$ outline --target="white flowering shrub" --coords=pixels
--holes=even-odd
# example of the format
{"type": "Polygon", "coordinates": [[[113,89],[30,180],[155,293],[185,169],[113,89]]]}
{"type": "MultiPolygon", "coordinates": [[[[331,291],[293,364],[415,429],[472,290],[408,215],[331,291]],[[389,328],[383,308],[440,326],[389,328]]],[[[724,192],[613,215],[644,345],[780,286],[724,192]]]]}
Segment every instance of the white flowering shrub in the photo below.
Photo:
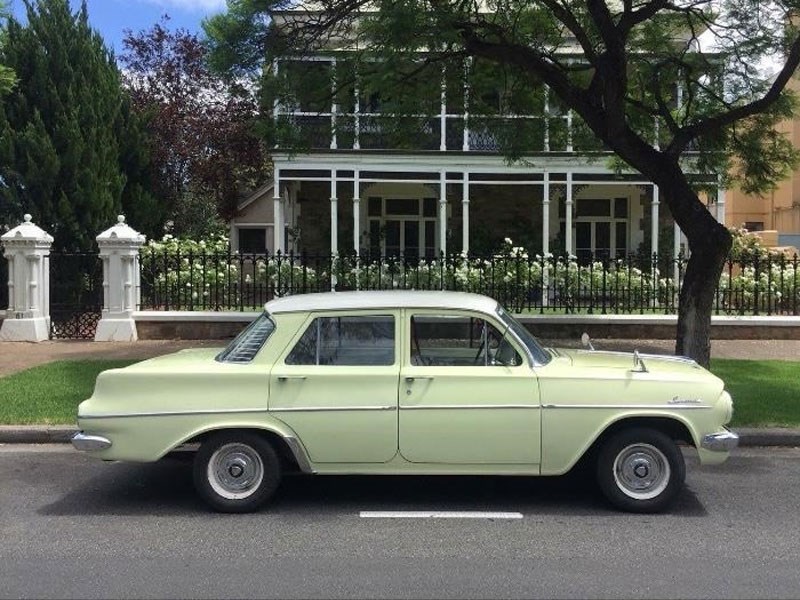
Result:
{"type": "MultiPolygon", "coordinates": [[[[496,298],[509,310],[519,312],[530,309],[622,313],[656,309],[671,312],[676,311],[678,286],[668,262],[636,265],[622,258],[581,264],[575,256],[534,255],[508,238],[496,255],[484,258],[463,255],[432,259],[385,258],[370,260],[358,256],[312,257],[293,255],[242,255],[229,252],[227,237],[221,236],[201,241],[177,239],[167,235],[161,241],[151,241],[141,254],[143,305],[150,308],[233,310],[244,308],[256,309],[274,297],[309,292],[331,290],[441,289],[482,293],[496,298]]],[[[797,260],[763,253],[748,240],[740,262],[731,261],[720,281],[716,310],[730,314],[781,312],[795,313],[800,305],[800,271],[797,260]]]]}
{"type": "MultiPolygon", "coordinates": [[[[230,253],[228,237],[221,235],[198,241],[165,235],[160,241],[152,241],[141,251],[143,300],[144,307],[189,310],[234,310],[238,308],[259,308],[267,301],[275,297],[306,291],[315,291],[326,274],[304,265],[297,256],[246,254],[230,253]]],[[[326,280],[324,289],[331,289],[326,280]]]]}
{"type": "Polygon", "coordinates": [[[790,258],[780,255],[743,264],[732,263],[729,269],[722,275],[717,293],[717,306],[720,311],[729,314],[742,314],[757,313],[761,314],[778,313],[796,314],[800,306],[800,264],[797,258],[790,258]]]}
{"type": "Polygon", "coordinates": [[[152,240],[140,251],[143,305],[151,308],[164,309],[218,309],[237,304],[239,300],[237,287],[241,272],[238,262],[228,260],[228,238],[222,234],[205,240],[180,239],[168,234],[158,241],[152,240]]]}
{"type": "Polygon", "coordinates": [[[779,313],[797,314],[800,304],[800,271],[797,257],[790,257],[764,246],[760,237],[743,228],[731,228],[733,243],[728,264],[722,274],[717,292],[716,310],[728,314],[745,314],[756,313],[760,314],[779,313]]]}

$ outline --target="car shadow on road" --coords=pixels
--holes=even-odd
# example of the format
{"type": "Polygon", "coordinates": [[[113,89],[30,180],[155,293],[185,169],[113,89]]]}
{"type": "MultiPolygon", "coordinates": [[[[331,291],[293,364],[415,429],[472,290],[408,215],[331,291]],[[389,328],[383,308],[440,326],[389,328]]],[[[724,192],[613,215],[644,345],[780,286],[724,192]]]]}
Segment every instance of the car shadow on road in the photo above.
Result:
{"type": "MultiPolygon", "coordinates": [[[[335,517],[365,510],[412,510],[520,512],[524,515],[618,515],[603,498],[589,470],[579,469],[561,477],[444,476],[323,476],[289,475],[285,477],[275,498],[261,513],[303,520],[313,514],[315,518],[335,517]]],[[[151,464],[106,464],[103,472],[82,483],[56,501],[41,508],[38,513],[46,515],[180,515],[208,513],[208,509],[195,494],[189,457],[170,458],[151,464]]],[[[688,486],[670,511],[672,515],[684,517],[706,516],[705,508],[688,486]]]]}

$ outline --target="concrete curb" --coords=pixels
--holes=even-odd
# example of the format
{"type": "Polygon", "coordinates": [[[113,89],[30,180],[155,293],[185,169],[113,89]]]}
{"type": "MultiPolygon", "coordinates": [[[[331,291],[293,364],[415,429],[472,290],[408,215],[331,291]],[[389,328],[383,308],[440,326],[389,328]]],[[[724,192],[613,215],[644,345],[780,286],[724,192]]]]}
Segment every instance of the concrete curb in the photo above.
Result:
{"type": "MultiPolygon", "coordinates": [[[[38,444],[69,443],[71,437],[76,431],[75,426],[65,425],[41,426],[37,425],[19,425],[17,426],[0,426],[0,444],[38,444]]],[[[800,429],[786,428],[739,428],[734,430],[740,437],[740,446],[750,447],[755,446],[777,446],[800,447],[800,429]]]]}
{"type": "Polygon", "coordinates": [[[65,425],[54,425],[50,426],[32,425],[14,425],[12,426],[0,426],[0,444],[38,444],[61,443],[69,443],[70,439],[76,431],[75,426],[65,425]]]}

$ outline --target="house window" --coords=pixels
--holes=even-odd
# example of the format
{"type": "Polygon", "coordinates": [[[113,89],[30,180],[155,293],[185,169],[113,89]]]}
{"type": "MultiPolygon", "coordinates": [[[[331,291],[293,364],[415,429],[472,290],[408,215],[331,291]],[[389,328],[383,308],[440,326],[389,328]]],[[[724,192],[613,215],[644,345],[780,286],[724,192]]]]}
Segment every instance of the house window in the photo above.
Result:
{"type": "MultiPolygon", "coordinates": [[[[574,237],[575,253],[581,263],[594,259],[600,260],[624,256],[628,252],[629,199],[624,197],[610,199],[606,198],[598,199],[578,199],[575,204],[574,237]]],[[[562,232],[565,227],[565,216],[561,210],[561,224],[562,232]]]]}
{"type": "Polygon", "coordinates": [[[238,252],[242,254],[262,254],[272,250],[272,242],[271,227],[237,227],[238,248],[238,252]]]}
{"type": "Polygon", "coordinates": [[[750,232],[756,232],[764,230],[764,222],[749,221],[744,223],[744,229],[750,232]]]}
{"type": "Polygon", "coordinates": [[[402,257],[408,260],[416,260],[420,258],[433,259],[436,254],[436,245],[437,198],[391,198],[369,197],[367,210],[370,253],[375,256],[402,257]]]}

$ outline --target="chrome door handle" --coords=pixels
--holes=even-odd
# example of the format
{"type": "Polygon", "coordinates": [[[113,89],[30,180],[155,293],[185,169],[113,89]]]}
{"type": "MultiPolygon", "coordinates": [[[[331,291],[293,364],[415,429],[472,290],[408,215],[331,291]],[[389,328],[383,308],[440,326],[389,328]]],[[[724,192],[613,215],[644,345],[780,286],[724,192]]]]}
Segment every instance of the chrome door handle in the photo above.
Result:
{"type": "Polygon", "coordinates": [[[295,380],[305,380],[307,376],[297,375],[280,375],[277,377],[278,381],[295,380]]]}
{"type": "Polygon", "coordinates": [[[435,378],[431,376],[406,376],[405,380],[408,384],[412,383],[416,380],[432,380],[435,378]]]}

